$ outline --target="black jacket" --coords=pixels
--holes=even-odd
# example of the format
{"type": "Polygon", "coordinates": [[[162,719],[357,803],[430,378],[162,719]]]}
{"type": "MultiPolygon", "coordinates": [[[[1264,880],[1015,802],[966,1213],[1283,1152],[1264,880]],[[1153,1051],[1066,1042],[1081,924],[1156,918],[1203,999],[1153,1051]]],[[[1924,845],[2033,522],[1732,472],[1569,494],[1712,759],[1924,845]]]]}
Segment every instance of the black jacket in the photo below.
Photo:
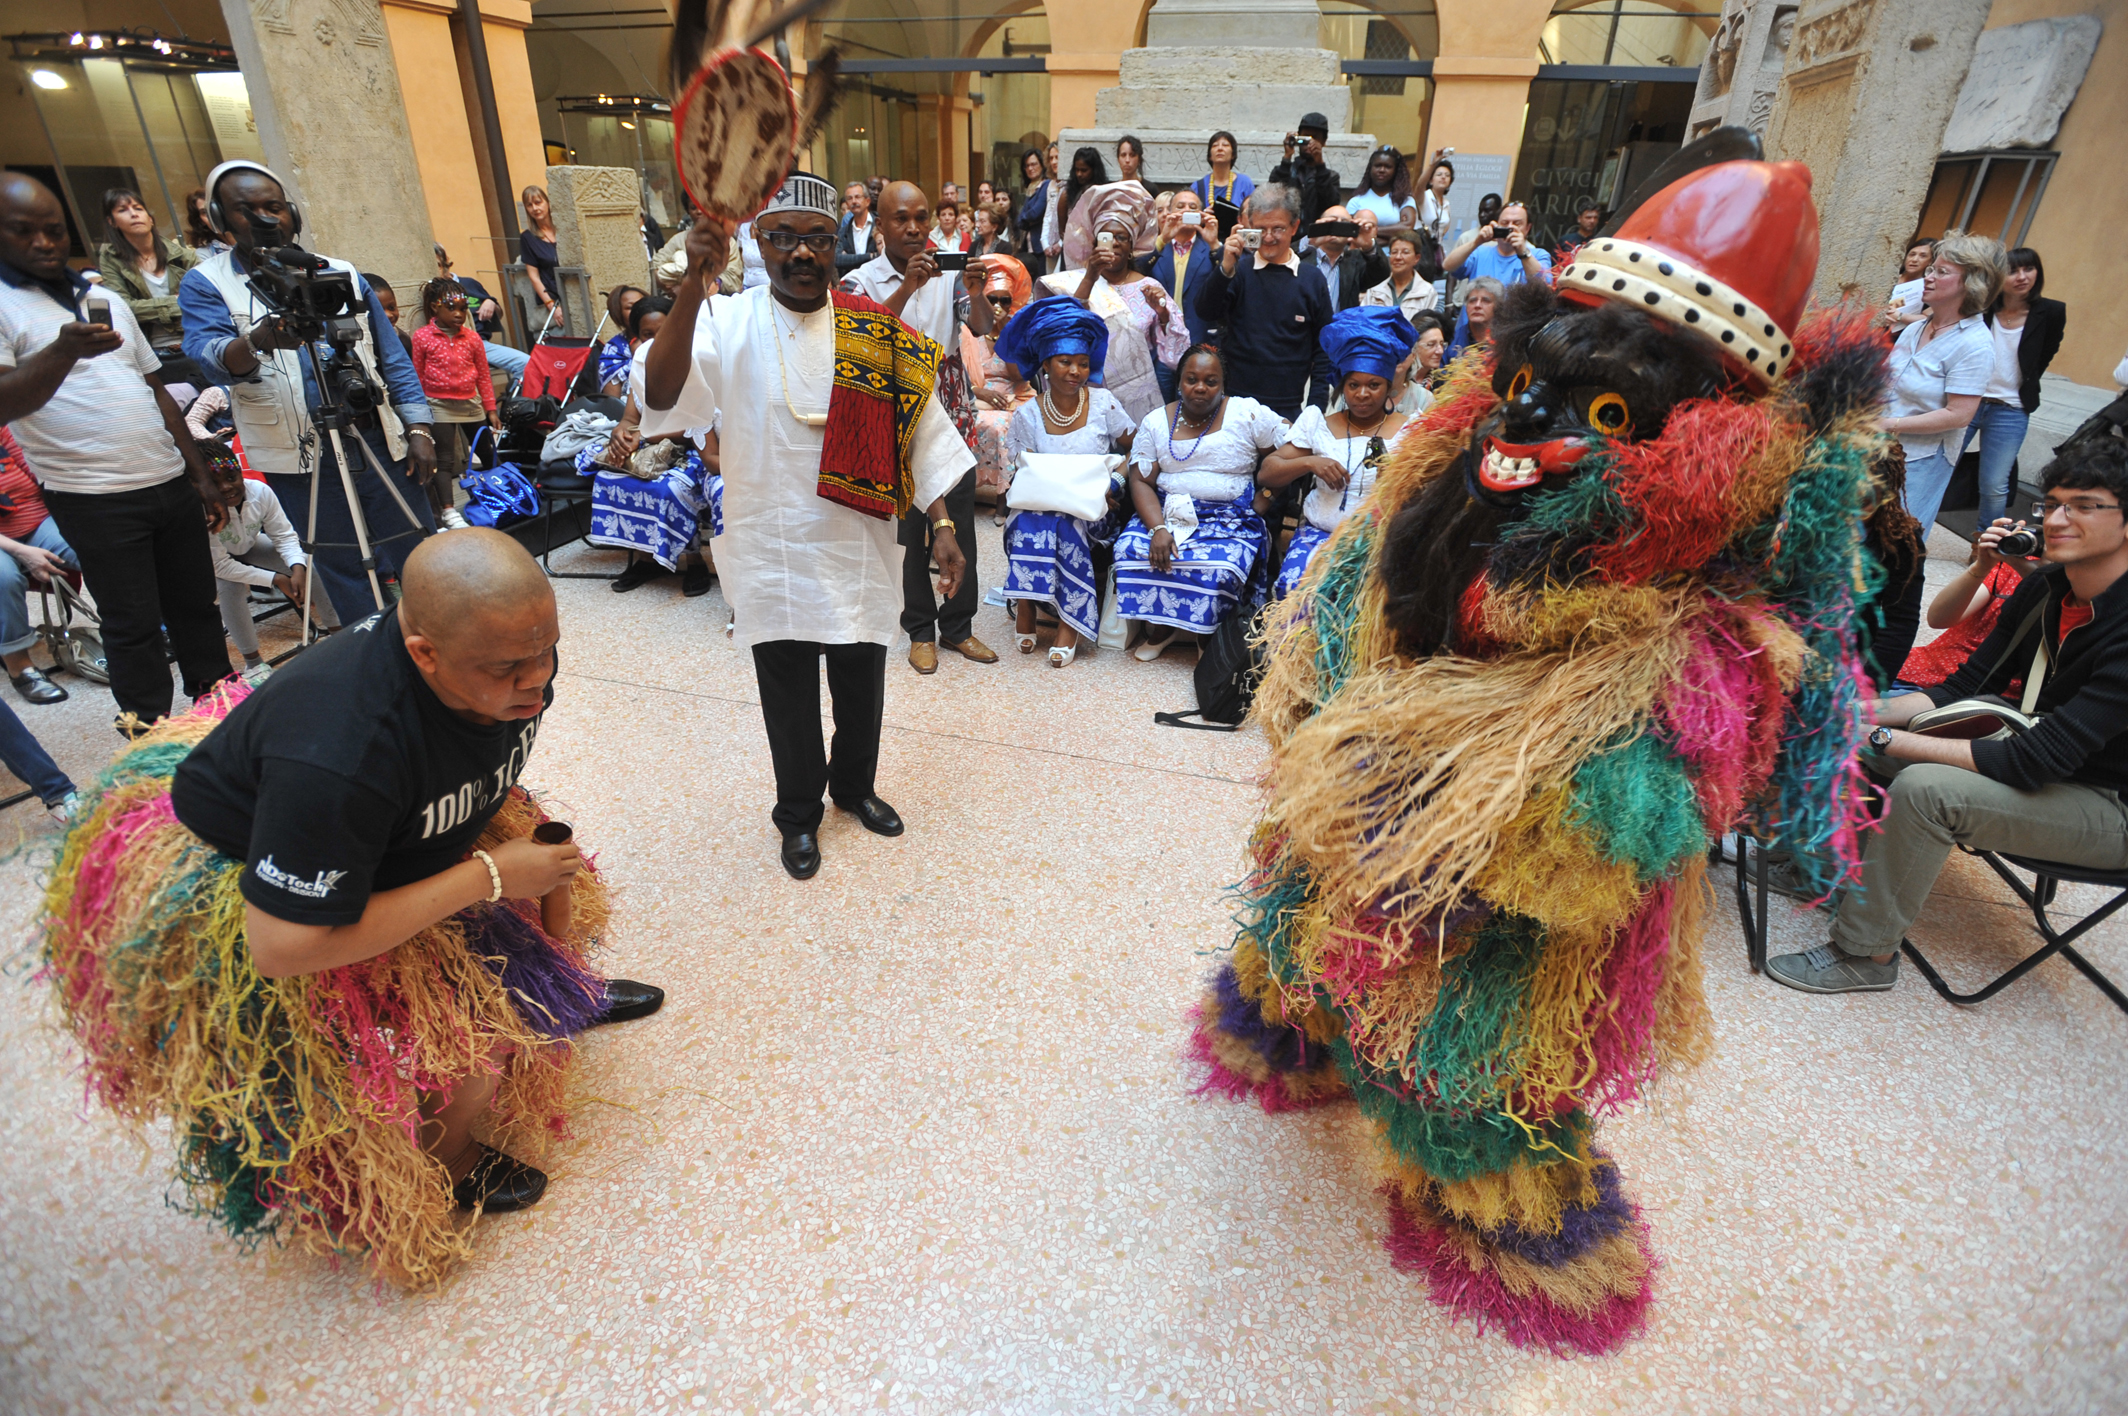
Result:
{"type": "Polygon", "coordinates": [[[1293,187],[1300,201],[1302,211],[1299,225],[1302,233],[1321,218],[1321,214],[1330,207],[1341,204],[1345,188],[1337,172],[1319,163],[1307,167],[1296,178],[1293,159],[1278,163],[1268,178],[1268,182],[1293,187]]]}
{"type": "Polygon", "coordinates": [[[878,217],[874,215],[871,222],[866,249],[862,251],[856,250],[853,218],[846,212],[839,222],[836,265],[838,276],[865,264],[880,253],[880,231],[878,217]]]}
{"type": "Polygon", "coordinates": [[[1348,249],[1337,263],[1338,283],[1334,313],[1357,307],[1363,291],[1389,279],[1390,269],[1386,256],[1379,251],[1363,251],[1348,249]]]}
{"type": "MultiPolygon", "coordinates": [[[[2093,618],[2050,653],[2050,665],[2035,706],[2042,719],[2035,729],[2002,741],[1976,741],[1971,744],[1976,769],[1985,776],[2021,790],[2035,790],[2057,781],[2128,792],[2128,575],[2093,600],[2093,618]]],[[[2044,606],[2039,624],[2050,646],[2057,645],[2061,608],[2070,588],[2063,568],[2049,565],[2026,577],[2005,603],[1992,633],[1942,685],[1923,690],[1937,706],[1986,693],[2002,694],[2010,682],[2028,675],[2038,642],[2033,634],[2019,635],[2035,606],[2044,606]]]]}
{"type": "MultiPolygon", "coordinates": [[[[2040,403],[2040,380],[2060,348],[2066,328],[2066,308],[2063,302],[2043,297],[2031,302],[2018,350],[2020,373],[2020,401],[2024,412],[2028,414],[2036,410],[2040,403]]],[[[1994,313],[1990,311],[1984,318],[1991,331],[1995,323],[1994,313]]]]}

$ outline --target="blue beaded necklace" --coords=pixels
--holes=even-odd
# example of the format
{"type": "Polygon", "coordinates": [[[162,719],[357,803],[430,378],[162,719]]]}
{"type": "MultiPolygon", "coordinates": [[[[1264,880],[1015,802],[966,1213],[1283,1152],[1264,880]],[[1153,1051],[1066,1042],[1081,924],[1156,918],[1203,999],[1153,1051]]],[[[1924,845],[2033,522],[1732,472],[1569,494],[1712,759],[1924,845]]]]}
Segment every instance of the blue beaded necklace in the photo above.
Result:
{"type": "Polygon", "coordinates": [[[1222,394],[1218,402],[1200,427],[1200,431],[1187,454],[1179,454],[1175,447],[1174,424],[1180,421],[1180,404],[1177,405],[1177,416],[1171,420],[1167,433],[1167,450],[1170,461],[1177,464],[1186,464],[1194,455],[1211,430],[1211,425],[1219,420],[1226,396],[1222,394]]]}

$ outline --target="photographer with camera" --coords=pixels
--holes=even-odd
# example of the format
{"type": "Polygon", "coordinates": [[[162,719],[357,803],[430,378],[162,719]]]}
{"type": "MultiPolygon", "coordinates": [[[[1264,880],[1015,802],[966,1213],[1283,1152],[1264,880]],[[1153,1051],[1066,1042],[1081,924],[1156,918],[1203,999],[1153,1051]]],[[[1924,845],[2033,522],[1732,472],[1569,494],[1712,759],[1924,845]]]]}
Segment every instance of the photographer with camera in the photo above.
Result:
{"type": "Polygon", "coordinates": [[[1295,131],[1284,135],[1284,158],[1270,173],[1268,182],[1290,188],[1299,206],[1298,225],[1303,229],[1315,224],[1329,208],[1340,203],[1344,189],[1340,175],[1323,163],[1324,145],[1329,135],[1327,118],[1322,113],[1312,112],[1303,115],[1295,131]]]}
{"type": "Polygon", "coordinates": [[[99,610],[121,731],[161,719],[172,707],[173,689],[162,637],[166,626],[188,696],[196,697],[230,674],[206,529],[220,527],[228,515],[208,466],[161,380],[161,362],[123,299],[92,288],[66,264],[70,241],[64,211],[51,191],[27,175],[0,173],[0,423],[9,423],[43,489],[45,507],[76,558],[99,610]]]}
{"type": "MultiPolygon", "coordinates": [[[[1789,987],[1816,994],[1887,990],[1896,983],[1899,945],[1925,904],[1954,846],[2000,851],[2110,871],[2128,868],[2128,590],[2128,446],[2111,440],[2078,447],[2058,457],[2041,474],[2045,497],[2033,510],[2045,563],[2025,577],[2004,603],[1992,633],[1942,685],[1874,700],[1870,747],[1897,768],[1880,830],[1867,836],[1860,887],[1844,893],[1827,944],[1767,961],[1767,973],[1789,987]],[[1985,695],[2006,695],[2019,679],[2031,690],[2020,713],[2035,720],[2027,730],[1979,740],[1906,730],[1921,713],[1985,695]]],[[[1999,520],[1977,537],[1984,558],[2027,550],[2022,529],[1999,520]]]]}
{"type": "MultiPolygon", "coordinates": [[[[1374,221],[1357,221],[1347,207],[1335,204],[1324,211],[1320,220],[1308,230],[1310,257],[1327,285],[1332,315],[1359,306],[1363,292],[1389,278],[1390,268],[1387,257],[1376,248],[1374,221]]],[[[1326,355],[1318,346],[1312,362],[1308,404],[1326,410],[1336,382],[1326,355]]]]}
{"type": "Polygon", "coordinates": [[[209,221],[234,242],[189,271],[180,289],[186,353],[214,378],[229,381],[234,422],[249,460],[269,481],[292,522],[316,538],[309,547],[320,582],[344,618],[355,623],[377,602],[358,547],[357,527],[328,430],[316,418],[329,405],[354,419],[339,436],[380,581],[394,577],[415,543],[435,530],[422,489],[436,473],[432,415],[409,357],[376,295],[348,262],[314,256],[295,246],[302,220],[276,175],[260,164],[236,160],[217,166],[207,182],[209,221]],[[359,440],[398,486],[387,486],[360,451],[359,440]],[[316,531],[308,531],[312,494],[316,494],[316,531]]]}

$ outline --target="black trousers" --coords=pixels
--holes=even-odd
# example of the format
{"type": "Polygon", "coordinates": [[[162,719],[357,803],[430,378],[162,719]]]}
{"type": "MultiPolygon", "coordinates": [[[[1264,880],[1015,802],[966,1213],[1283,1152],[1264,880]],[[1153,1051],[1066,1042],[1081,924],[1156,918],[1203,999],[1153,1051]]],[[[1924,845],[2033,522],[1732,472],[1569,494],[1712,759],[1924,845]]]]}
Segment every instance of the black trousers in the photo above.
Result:
{"type": "Polygon", "coordinates": [[[969,636],[978,603],[976,568],[977,537],[973,523],[976,474],[972,469],[944,498],[948,516],[955,522],[955,536],[967,564],[959,588],[940,606],[929,570],[931,527],[926,508],[913,508],[901,521],[897,539],[904,549],[902,628],[914,642],[941,642],[956,646],[969,636]]]}
{"type": "Polygon", "coordinates": [[[1305,387],[1308,382],[1309,364],[1300,362],[1274,365],[1248,363],[1229,357],[1225,362],[1225,391],[1230,395],[1256,399],[1289,421],[1298,417],[1302,407],[1305,387]]]}
{"type": "Polygon", "coordinates": [[[120,710],[152,723],[170,713],[174,697],[161,631],[167,626],[186,694],[195,698],[231,673],[202,501],[187,476],[180,474],[153,486],[125,492],[94,494],[45,489],[44,503],[78,559],[84,579],[100,617],[113,695],[120,710]]]}
{"type": "Polygon", "coordinates": [[[778,800],[771,817],[784,836],[817,831],[824,815],[823,792],[839,804],[852,805],[874,793],[883,718],[886,646],[878,644],[825,644],[809,641],[782,640],[753,645],[765,724],[774,766],[778,800]],[[820,729],[819,662],[824,656],[835,725],[831,756],[826,749],[820,729]]]}
{"type": "MultiPolygon", "coordinates": [[[[268,474],[268,480],[291,524],[313,555],[314,569],[345,624],[355,625],[378,610],[361,558],[353,520],[330,442],[321,431],[316,473],[318,501],[315,547],[309,540],[308,516],[313,477],[302,474],[268,474]]],[[[379,583],[395,578],[414,546],[436,530],[428,494],[408,473],[407,463],[393,463],[379,429],[341,433],[353,466],[353,479],[371,541],[379,583]],[[414,527],[350,440],[364,436],[419,524],[414,527]]]]}

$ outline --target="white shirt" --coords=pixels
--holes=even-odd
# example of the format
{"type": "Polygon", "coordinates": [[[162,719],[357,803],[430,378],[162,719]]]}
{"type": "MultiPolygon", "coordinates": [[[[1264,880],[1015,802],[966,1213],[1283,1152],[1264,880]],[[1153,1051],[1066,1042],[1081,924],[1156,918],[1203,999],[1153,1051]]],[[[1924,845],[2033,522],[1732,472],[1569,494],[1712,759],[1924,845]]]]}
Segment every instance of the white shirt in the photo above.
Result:
{"type": "MultiPolygon", "coordinates": [[[[941,346],[941,357],[959,354],[958,329],[968,308],[965,286],[956,272],[941,272],[912,293],[899,315],[904,326],[926,335],[941,346]]],[[[850,272],[843,284],[885,306],[901,287],[905,278],[883,253],[850,272]]]]}
{"type": "Polygon", "coordinates": [[[1419,217],[1420,225],[1434,234],[1437,240],[1445,238],[1451,218],[1448,198],[1444,195],[1438,196],[1430,187],[1421,194],[1419,217]]]}
{"type": "MultiPolygon", "coordinates": [[[[832,390],[834,348],[832,304],[804,315],[775,303],[770,288],[758,287],[732,297],[714,296],[695,321],[692,367],[675,406],[663,412],[645,409],[642,432],[647,438],[721,425],[724,533],[711,543],[723,590],[736,615],[735,639],[743,646],[782,640],[890,644],[899,632],[903,556],[895,520],[873,518],[816,494],[824,428],[801,423],[791,412],[825,414],[832,390]]],[[[916,507],[928,507],[960,480],[976,460],[934,395],[920,415],[913,458],[916,507]]]]}
{"type": "Polygon", "coordinates": [[[1993,362],[1983,398],[2001,401],[2021,409],[2020,392],[2022,376],[2018,358],[2024,326],[2007,328],[1998,321],[1991,327],[1993,362]]]}
{"type": "Polygon", "coordinates": [[[246,479],[244,505],[233,511],[223,529],[212,535],[211,546],[215,579],[271,588],[276,571],[248,565],[235,558],[252,552],[262,534],[288,567],[307,564],[300,542],[275,493],[264,483],[246,479]]]}
{"type": "MultiPolygon", "coordinates": [[[[1950,396],[1983,394],[1993,360],[1993,344],[1980,315],[1966,317],[1924,345],[1920,342],[1931,323],[1925,318],[1906,326],[1895,343],[1888,363],[1891,380],[1886,412],[1891,417],[1913,416],[1944,409],[1950,396]]],[[[1955,456],[1955,448],[1965,437],[1965,429],[1948,433],[1924,435],[1901,434],[1899,439],[1909,460],[1935,455],[1955,456]]]]}
{"type": "MultiPolygon", "coordinates": [[[[185,472],[185,463],[164,422],[147,375],[160,373],[161,363],[125,301],[113,295],[108,298],[112,326],[124,341],[118,350],[77,361],[45,405],[13,421],[10,426],[40,484],[55,491],[91,494],[120,493],[157,485],[185,472]]],[[[0,367],[13,368],[56,340],[61,327],[82,317],[36,285],[13,286],[0,281],[0,367]]]]}
{"type": "Polygon", "coordinates": [[[1344,467],[1348,478],[1344,488],[1334,489],[1318,480],[1303,503],[1303,516],[1312,525],[1323,530],[1335,530],[1348,513],[1359,506],[1376,482],[1380,469],[1366,464],[1371,438],[1337,437],[1330,428],[1323,412],[1311,405],[1305,408],[1293,424],[1286,442],[1311,454],[1328,458],[1344,467]]]}
{"type": "Polygon", "coordinates": [[[1179,495],[1209,502],[1230,502],[1245,499],[1253,492],[1256,470],[1262,455],[1289,440],[1292,427],[1269,408],[1247,397],[1228,396],[1216,430],[1197,438],[1181,435],[1171,437],[1167,409],[1159,408],[1146,416],[1132,445],[1131,461],[1154,485],[1163,499],[1179,495]]]}

